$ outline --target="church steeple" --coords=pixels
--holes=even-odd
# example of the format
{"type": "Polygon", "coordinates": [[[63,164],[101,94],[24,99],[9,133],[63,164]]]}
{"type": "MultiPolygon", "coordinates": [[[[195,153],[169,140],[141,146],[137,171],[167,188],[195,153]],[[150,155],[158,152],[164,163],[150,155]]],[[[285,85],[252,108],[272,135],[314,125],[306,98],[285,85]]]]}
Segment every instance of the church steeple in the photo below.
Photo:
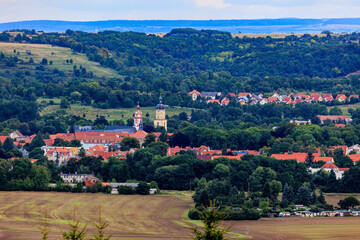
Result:
{"type": "Polygon", "coordinates": [[[154,122],[154,127],[164,127],[166,131],[167,129],[167,124],[165,108],[164,104],[162,102],[162,98],[160,95],[159,99],[159,103],[156,107],[156,116],[154,122]]]}
{"type": "Polygon", "coordinates": [[[140,106],[138,101],[137,109],[134,114],[134,126],[138,132],[139,129],[142,129],[142,119],[143,121],[142,113],[140,109],[140,106]]]}

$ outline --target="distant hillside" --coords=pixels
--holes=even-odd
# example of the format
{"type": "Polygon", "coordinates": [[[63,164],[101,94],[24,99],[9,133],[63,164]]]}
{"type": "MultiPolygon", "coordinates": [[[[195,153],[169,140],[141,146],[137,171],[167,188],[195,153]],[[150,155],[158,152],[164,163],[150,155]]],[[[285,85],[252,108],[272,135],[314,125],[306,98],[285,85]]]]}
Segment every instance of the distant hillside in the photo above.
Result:
{"type": "Polygon", "coordinates": [[[0,23],[0,31],[12,29],[35,29],[39,31],[52,32],[64,32],[68,29],[77,30],[88,32],[97,32],[107,30],[144,32],[149,33],[156,33],[169,32],[175,28],[211,29],[216,30],[227,31],[233,33],[318,33],[324,30],[329,30],[337,33],[358,31],[360,28],[360,18],[326,19],[303,19],[289,18],[287,19],[269,19],[247,20],[120,20],[98,21],[85,22],[63,21],[51,21],[47,20],[14,22],[6,23],[0,23]]]}

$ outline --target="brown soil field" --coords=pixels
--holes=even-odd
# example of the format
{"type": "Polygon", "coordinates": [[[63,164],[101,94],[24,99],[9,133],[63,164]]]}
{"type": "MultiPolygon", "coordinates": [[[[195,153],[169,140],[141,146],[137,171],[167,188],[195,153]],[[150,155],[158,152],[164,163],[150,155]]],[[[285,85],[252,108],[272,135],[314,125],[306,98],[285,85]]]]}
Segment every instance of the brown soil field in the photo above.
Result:
{"type": "Polygon", "coordinates": [[[272,219],[268,218],[255,221],[241,221],[237,222],[232,229],[233,232],[242,233],[251,236],[251,239],[262,240],[297,240],[320,239],[333,240],[352,239],[360,239],[360,217],[318,217],[316,218],[274,218],[272,219]]]}
{"type": "MultiPolygon", "coordinates": [[[[87,226],[88,237],[96,230],[93,223],[98,221],[98,209],[101,205],[103,220],[110,224],[105,232],[112,235],[112,239],[190,239],[186,233],[190,231],[185,225],[182,218],[192,203],[191,193],[174,191],[167,193],[171,195],[147,196],[141,196],[137,195],[129,196],[97,194],[83,194],[40,192],[0,192],[0,239],[41,239],[40,229],[42,225],[43,215],[47,208],[47,227],[50,231],[49,239],[59,239],[61,232],[69,229],[68,223],[73,218],[74,208],[76,204],[76,220],[87,226]]],[[[229,237],[239,237],[243,234],[247,235],[249,239],[269,240],[294,239],[359,239],[360,231],[360,217],[338,217],[334,218],[284,218],[262,219],[255,221],[240,221],[234,222],[231,232],[236,234],[229,237]]],[[[338,196],[329,196],[337,201],[338,196]]],[[[196,220],[194,224],[200,224],[196,220]]]]}
{"type": "Polygon", "coordinates": [[[59,239],[61,232],[69,229],[68,222],[73,218],[74,206],[76,204],[76,219],[85,225],[87,223],[88,235],[95,230],[93,222],[98,222],[98,206],[102,207],[102,219],[110,224],[105,232],[113,235],[112,239],[182,239],[187,238],[187,229],[179,224],[192,201],[187,196],[141,196],[137,195],[131,196],[97,194],[82,194],[41,192],[0,192],[0,239],[40,239],[41,235],[39,229],[42,225],[43,213],[47,207],[48,228],[50,229],[49,239],[59,239]]]}

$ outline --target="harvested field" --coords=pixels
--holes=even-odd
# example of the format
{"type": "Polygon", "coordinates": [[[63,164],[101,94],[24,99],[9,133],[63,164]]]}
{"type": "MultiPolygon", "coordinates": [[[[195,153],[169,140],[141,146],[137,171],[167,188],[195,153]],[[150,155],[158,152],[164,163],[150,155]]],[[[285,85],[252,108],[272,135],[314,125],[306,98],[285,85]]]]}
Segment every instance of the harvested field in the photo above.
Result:
{"type": "MultiPolygon", "coordinates": [[[[191,194],[187,192],[181,192],[171,191],[169,195],[151,196],[130,196],[95,194],[81,194],[38,192],[0,192],[0,239],[40,239],[41,235],[39,229],[42,225],[43,213],[47,207],[48,212],[47,216],[48,222],[47,226],[50,230],[49,239],[59,239],[61,231],[69,229],[68,223],[73,218],[74,206],[76,204],[76,219],[84,225],[86,224],[89,234],[95,231],[93,223],[98,221],[98,207],[102,206],[102,218],[110,224],[105,232],[113,235],[112,239],[190,239],[187,235],[188,229],[183,222],[182,218],[192,203],[191,194]]],[[[335,218],[284,218],[262,219],[255,221],[239,221],[234,223],[231,237],[240,238],[247,234],[250,239],[268,240],[297,239],[359,239],[360,229],[360,217],[337,217],[335,218]]],[[[192,222],[199,224],[196,220],[192,222]]]]}
{"type": "Polygon", "coordinates": [[[323,239],[339,240],[346,239],[359,239],[360,229],[359,230],[360,222],[360,217],[323,217],[321,218],[285,218],[261,219],[257,221],[246,221],[236,222],[232,230],[233,232],[244,233],[248,232],[252,239],[261,240],[294,240],[323,239]]]}
{"type": "Polygon", "coordinates": [[[161,196],[129,196],[94,194],[85,194],[21,192],[0,192],[0,239],[40,239],[41,236],[39,228],[42,224],[42,220],[43,214],[46,208],[48,209],[48,226],[50,229],[50,239],[58,238],[61,232],[60,229],[65,230],[69,229],[68,225],[68,221],[72,219],[74,209],[74,205],[76,205],[77,220],[84,224],[88,225],[88,231],[92,232],[95,230],[93,222],[97,222],[98,218],[98,207],[101,206],[103,219],[110,224],[105,233],[113,233],[113,239],[173,239],[187,237],[186,228],[178,224],[177,221],[182,221],[182,215],[184,215],[192,201],[187,197],[161,196]]]}

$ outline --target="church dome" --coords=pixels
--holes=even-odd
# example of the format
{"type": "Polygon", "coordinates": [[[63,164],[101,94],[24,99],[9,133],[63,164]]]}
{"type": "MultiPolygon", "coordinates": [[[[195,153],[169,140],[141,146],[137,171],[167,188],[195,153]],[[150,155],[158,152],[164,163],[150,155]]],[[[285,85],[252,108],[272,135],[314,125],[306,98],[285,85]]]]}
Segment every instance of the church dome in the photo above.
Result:
{"type": "Polygon", "coordinates": [[[160,103],[156,106],[156,110],[165,110],[165,106],[161,103],[160,103]]]}
{"type": "Polygon", "coordinates": [[[160,96],[159,100],[160,100],[159,104],[156,106],[156,110],[165,110],[165,107],[162,103],[162,97],[160,96]]]}

